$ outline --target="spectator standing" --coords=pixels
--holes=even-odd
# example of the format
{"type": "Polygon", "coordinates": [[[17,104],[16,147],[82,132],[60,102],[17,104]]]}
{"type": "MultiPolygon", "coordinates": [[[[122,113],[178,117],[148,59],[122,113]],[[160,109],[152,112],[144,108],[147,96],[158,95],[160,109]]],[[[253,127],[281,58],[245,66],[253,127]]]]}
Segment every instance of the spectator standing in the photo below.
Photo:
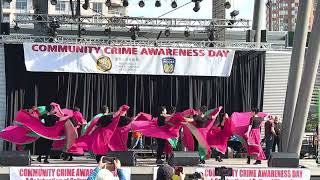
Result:
{"type": "Polygon", "coordinates": [[[270,116],[268,121],[265,122],[265,141],[266,145],[265,152],[266,157],[268,160],[271,154],[274,143],[274,139],[276,135],[275,129],[275,125],[274,121],[275,117],[274,116],[270,116]]]}
{"type": "Polygon", "coordinates": [[[280,118],[279,116],[275,116],[274,123],[275,136],[274,139],[272,150],[272,152],[275,152],[276,150],[276,146],[278,150],[279,148],[280,142],[281,132],[281,128],[282,124],[281,123],[280,118]]]}
{"type": "Polygon", "coordinates": [[[134,131],[133,134],[133,145],[132,149],[139,148],[137,149],[142,149],[144,148],[142,140],[142,134],[140,132],[136,131],[134,131]]]}

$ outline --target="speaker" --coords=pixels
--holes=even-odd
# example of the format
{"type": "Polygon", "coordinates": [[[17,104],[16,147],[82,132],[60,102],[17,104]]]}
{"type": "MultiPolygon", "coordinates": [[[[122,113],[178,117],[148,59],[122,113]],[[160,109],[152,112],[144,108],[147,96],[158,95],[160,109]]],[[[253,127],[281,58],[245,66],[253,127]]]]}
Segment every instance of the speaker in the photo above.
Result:
{"type": "Polygon", "coordinates": [[[0,164],[3,166],[30,166],[31,162],[30,152],[28,151],[0,151],[0,164]]]}
{"type": "Polygon", "coordinates": [[[254,42],[255,30],[247,30],[246,33],[246,42],[254,42]]]}
{"type": "Polygon", "coordinates": [[[168,163],[169,165],[180,166],[197,166],[199,163],[200,158],[198,154],[198,152],[173,152],[173,154],[169,159],[168,163]]]}
{"type": "Polygon", "coordinates": [[[297,168],[299,165],[299,157],[297,153],[282,153],[276,152],[278,153],[272,153],[268,161],[268,167],[286,167],[297,168]]]}
{"type": "Polygon", "coordinates": [[[1,23],[1,35],[10,35],[10,23],[8,22],[3,22],[5,23],[1,23]]]}
{"type": "Polygon", "coordinates": [[[125,166],[135,166],[136,164],[136,155],[134,151],[110,151],[112,152],[108,152],[107,157],[114,157],[120,160],[121,164],[125,166]]]}

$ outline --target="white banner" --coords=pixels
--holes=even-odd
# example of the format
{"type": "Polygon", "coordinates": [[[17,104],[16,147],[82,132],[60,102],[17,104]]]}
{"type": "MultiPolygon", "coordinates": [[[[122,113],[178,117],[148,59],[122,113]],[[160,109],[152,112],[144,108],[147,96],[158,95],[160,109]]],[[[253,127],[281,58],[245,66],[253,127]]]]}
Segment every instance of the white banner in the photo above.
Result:
{"type": "Polygon", "coordinates": [[[175,75],[198,76],[222,76],[226,77],[230,75],[233,63],[235,51],[224,49],[175,48],[163,47],[143,47],[121,46],[110,46],[82,45],[61,44],[39,43],[24,43],[24,52],[26,69],[29,71],[40,72],[64,72],[87,73],[123,74],[135,74],[158,75],[175,75]]]}
{"type": "MultiPolygon", "coordinates": [[[[88,177],[94,169],[96,167],[10,167],[10,180],[87,180],[88,177]]],[[[130,180],[131,176],[131,169],[129,168],[123,167],[122,169],[127,180],[130,180]]],[[[114,178],[118,180],[117,175],[114,171],[113,173],[116,178],[114,178]]]]}
{"type": "MultiPolygon", "coordinates": [[[[302,180],[300,179],[306,180],[310,180],[311,176],[311,172],[309,169],[295,168],[232,168],[232,172],[233,176],[231,177],[226,177],[226,180],[302,180]]],[[[213,167],[206,167],[204,168],[196,168],[196,172],[201,173],[203,174],[204,178],[204,180],[220,180],[221,178],[222,177],[215,176],[215,168],[213,167]]],[[[156,180],[158,167],[155,167],[153,171],[154,171],[153,180],[156,180]]],[[[184,172],[187,173],[189,172],[184,172]]]]}
{"type": "MultiPolygon", "coordinates": [[[[301,168],[232,168],[233,176],[231,177],[226,177],[226,180],[302,180],[300,179],[306,180],[310,180],[311,176],[311,172],[309,169],[301,168]]],[[[205,168],[198,168],[197,167],[196,172],[203,173],[204,177],[205,180],[220,180],[220,177],[215,176],[215,168],[213,167],[207,167],[205,168]]]]}

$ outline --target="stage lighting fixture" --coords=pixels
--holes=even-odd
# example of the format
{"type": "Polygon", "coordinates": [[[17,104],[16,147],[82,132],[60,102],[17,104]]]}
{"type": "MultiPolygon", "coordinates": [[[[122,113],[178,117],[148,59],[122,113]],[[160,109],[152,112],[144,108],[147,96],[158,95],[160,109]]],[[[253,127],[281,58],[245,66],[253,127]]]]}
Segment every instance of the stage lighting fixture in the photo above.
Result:
{"type": "Polygon", "coordinates": [[[129,4],[128,0],[123,0],[123,5],[124,7],[128,7],[129,5],[129,4]]]}
{"type": "Polygon", "coordinates": [[[172,9],[173,8],[177,8],[177,4],[176,0],[173,0],[171,4],[172,9]]]}
{"type": "Polygon", "coordinates": [[[111,32],[111,27],[109,27],[105,29],[104,33],[106,36],[110,36],[111,32]]]}
{"type": "Polygon", "coordinates": [[[111,7],[112,6],[111,1],[112,0],[106,0],[105,4],[107,7],[111,7]]]}
{"type": "Polygon", "coordinates": [[[141,6],[141,8],[145,6],[144,0],[140,0],[138,4],[140,8],[141,6]]]}
{"type": "Polygon", "coordinates": [[[193,9],[194,12],[198,12],[200,9],[200,2],[203,0],[193,0],[191,1],[195,3],[195,5],[193,9]]]}
{"type": "Polygon", "coordinates": [[[167,27],[164,33],[166,37],[170,36],[171,32],[170,34],[170,29],[168,28],[167,27]]]}
{"type": "Polygon", "coordinates": [[[82,36],[83,35],[86,35],[87,33],[87,32],[85,28],[81,28],[80,32],[82,36]]]}
{"type": "Polygon", "coordinates": [[[268,0],[267,4],[266,2],[266,7],[269,8],[271,7],[272,3],[272,1],[270,0],[268,0]]]}
{"type": "Polygon", "coordinates": [[[50,2],[52,5],[56,5],[57,4],[57,0],[51,0],[50,2]]]}
{"type": "Polygon", "coordinates": [[[184,32],[184,36],[187,37],[191,36],[190,35],[190,32],[188,28],[186,28],[184,32]]]}
{"type": "Polygon", "coordinates": [[[50,35],[49,42],[54,42],[54,41],[56,38],[58,34],[57,29],[58,28],[60,28],[60,26],[59,22],[55,19],[53,19],[49,24],[49,26],[50,30],[49,28],[48,32],[49,37],[50,35]]]}
{"type": "Polygon", "coordinates": [[[56,38],[54,37],[49,37],[48,41],[51,43],[55,42],[56,40],[56,38]]]}
{"type": "Polygon", "coordinates": [[[231,18],[237,18],[235,17],[239,15],[239,11],[237,10],[233,10],[230,14],[231,18]]]}
{"type": "Polygon", "coordinates": [[[155,7],[161,7],[161,3],[160,0],[156,0],[155,5],[155,7]]]}
{"type": "Polygon", "coordinates": [[[211,27],[207,30],[208,32],[207,31],[208,35],[207,33],[208,36],[208,40],[213,41],[215,40],[215,29],[212,27],[211,27]]]}
{"type": "Polygon", "coordinates": [[[84,4],[82,6],[83,9],[88,10],[89,6],[89,0],[85,0],[84,4]]]}
{"type": "Polygon", "coordinates": [[[55,19],[53,19],[50,23],[50,25],[49,23],[50,28],[55,29],[60,28],[60,26],[59,22],[55,19]]]}
{"type": "Polygon", "coordinates": [[[136,40],[138,36],[138,32],[141,30],[137,27],[131,27],[129,31],[132,33],[131,38],[132,40],[136,40]]]}
{"type": "Polygon", "coordinates": [[[230,9],[231,7],[231,3],[228,1],[224,3],[225,10],[226,9],[230,9]]]}

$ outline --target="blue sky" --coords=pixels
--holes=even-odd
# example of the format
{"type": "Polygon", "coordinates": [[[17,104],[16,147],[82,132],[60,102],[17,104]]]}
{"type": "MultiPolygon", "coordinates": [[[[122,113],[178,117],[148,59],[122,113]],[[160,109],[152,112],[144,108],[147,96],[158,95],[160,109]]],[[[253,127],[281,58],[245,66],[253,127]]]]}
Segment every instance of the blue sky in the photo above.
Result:
{"type": "MultiPolygon", "coordinates": [[[[142,17],[158,17],[171,10],[172,10],[171,5],[171,0],[161,0],[162,6],[158,8],[154,7],[155,0],[145,0],[146,7],[140,8],[138,5],[139,0],[129,0],[130,4],[128,10],[129,16],[142,17]]],[[[212,11],[212,0],[203,0],[201,3],[201,9],[197,13],[193,11],[194,3],[191,3],[163,17],[170,18],[203,18],[207,19],[212,17],[211,13],[212,11]]],[[[228,12],[235,10],[239,10],[240,12],[238,18],[248,19],[252,19],[253,11],[254,0],[229,0],[232,5],[228,12]]],[[[178,7],[179,6],[186,3],[192,0],[177,0],[178,7]]],[[[229,13],[227,13],[227,18],[229,18],[229,13]]]]}

